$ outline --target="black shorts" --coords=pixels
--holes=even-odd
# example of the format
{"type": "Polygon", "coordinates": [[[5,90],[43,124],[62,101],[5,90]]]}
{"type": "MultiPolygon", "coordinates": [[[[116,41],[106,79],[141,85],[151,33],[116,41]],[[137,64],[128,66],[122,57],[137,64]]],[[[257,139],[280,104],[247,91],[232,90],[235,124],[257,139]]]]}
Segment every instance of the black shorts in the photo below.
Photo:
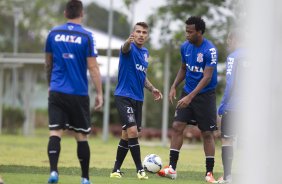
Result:
{"type": "Polygon", "coordinates": [[[83,96],[66,94],[58,92],[50,92],[50,94],[48,100],[49,123],[49,129],[52,130],[66,129],[73,130],[73,131],[85,134],[89,134],[91,130],[90,119],[90,115],[89,96],[83,96]]]}
{"type": "MultiPolygon", "coordinates": [[[[185,108],[181,109],[177,109],[175,110],[175,114],[174,121],[184,122],[190,125],[198,125],[198,128],[202,131],[213,131],[217,130],[216,121],[216,99],[215,90],[214,90],[199,94],[195,96],[190,104],[185,108]]],[[[179,99],[179,100],[188,94],[183,91],[179,99]]]]}
{"type": "Polygon", "coordinates": [[[236,117],[237,119],[236,113],[230,111],[226,111],[222,116],[221,123],[221,137],[227,139],[229,138],[232,139],[236,136],[237,131],[236,130],[236,117]]]}
{"type": "Polygon", "coordinates": [[[121,121],[122,125],[122,129],[125,130],[130,127],[137,125],[138,132],[142,131],[141,130],[142,112],[142,108],[143,102],[141,101],[134,100],[130,98],[126,97],[119,96],[115,96],[115,102],[121,121]]]}

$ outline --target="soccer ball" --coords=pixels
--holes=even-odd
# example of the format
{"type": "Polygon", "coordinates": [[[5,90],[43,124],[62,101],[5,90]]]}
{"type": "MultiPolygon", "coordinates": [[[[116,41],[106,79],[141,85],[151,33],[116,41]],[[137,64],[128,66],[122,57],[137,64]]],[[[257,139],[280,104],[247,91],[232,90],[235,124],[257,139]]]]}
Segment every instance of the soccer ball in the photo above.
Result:
{"type": "Polygon", "coordinates": [[[162,162],[160,157],[158,155],[154,154],[150,154],[145,157],[143,162],[143,166],[145,170],[152,173],[156,173],[161,170],[162,166],[162,162]]]}

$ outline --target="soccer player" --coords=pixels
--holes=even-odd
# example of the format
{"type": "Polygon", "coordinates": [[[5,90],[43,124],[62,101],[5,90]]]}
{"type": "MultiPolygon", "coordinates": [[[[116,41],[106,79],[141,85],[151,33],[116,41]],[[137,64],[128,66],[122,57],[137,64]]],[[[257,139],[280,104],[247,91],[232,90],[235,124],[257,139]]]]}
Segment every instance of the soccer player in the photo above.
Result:
{"type": "Polygon", "coordinates": [[[186,36],[187,40],[181,46],[181,52],[182,64],[174,81],[170,89],[169,98],[172,104],[175,98],[177,86],[185,79],[185,84],[181,95],[176,107],[174,121],[172,126],[173,130],[171,141],[169,159],[169,166],[167,166],[158,173],[160,176],[164,176],[175,180],[177,176],[176,169],[180,151],[183,143],[183,132],[187,124],[194,125],[198,125],[198,127],[201,131],[203,139],[203,143],[206,160],[206,167],[205,180],[211,183],[215,183],[216,181],[213,176],[214,159],[215,151],[215,145],[213,131],[217,129],[216,124],[216,99],[215,90],[217,83],[217,50],[211,42],[203,37],[205,30],[205,21],[200,17],[192,16],[186,20],[186,36]]]}
{"type": "Polygon", "coordinates": [[[221,120],[221,130],[222,152],[222,160],[224,172],[224,176],[219,178],[218,183],[231,183],[232,181],[231,171],[233,158],[233,140],[236,135],[236,128],[235,123],[238,119],[239,111],[240,107],[244,101],[242,95],[240,85],[241,87],[243,79],[242,75],[241,75],[247,66],[245,60],[245,52],[242,46],[241,42],[243,35],[241,30],[236,28],[229,32],[227,40],[228,50],[231,54],[227,57],[226,64],[226,85],[223,97],[220,106],[218,110],[218,115],[222,117],[221,120]]]}
{"type": "Polygon", "coordinates": [[[148,38],[148,25],[144,22],[138,22],[134,27],[133,32],[125,42],[120,51],[120,56],[118,80],[115,92],[115,101],[117,109],[118,110],[122,125],[122,135],[117,149],[115,165],[110,176],[112,178],[121,178],[122,174],[120,169],[129,149],[135,164],[137,172],[137,177],[140,179],[148,179],[141,162],[141,158],[140,147],[138,139],[138,133],[141,129],[142,108],[144,96],[144,87],[152,93],[154,100],[158,100],[162,99],[162,95],[160,91],[153,86],[146,77],[147,70],[149,63],[148,64],[149,51],[143,46],[148,38]]]}
{"type": "Polygon", "coordinates": [[[81,184],[90,184],[89,175],[90,150],[87,135],[91,132],[90,117],[90,110],[88,90],[87,68],[96,89],[95,109],[100,109],[103,103],[103,98],[101,78],[99,68],[96,60],[97,54],[94,37],[91,32],[85,30],[81,25],[83,14],[83,6],[81,0],[71,0],[67,2],[64,13],[65,17],[68,19],[67,23],[53,28],[47,37],[45,50],[46,54],[46,68],[49,87],[48,109],[49,115],[49,126],[50,134],[48,146],[48,155],[50,163],[50,175],[48,183],[58,183],[59,175],[57,166],[60,153],[60,143],[63,132],[63,130],[68,129],[72,131],[77,143],[77,156],[80,163],[82,174],[81,184]]]}

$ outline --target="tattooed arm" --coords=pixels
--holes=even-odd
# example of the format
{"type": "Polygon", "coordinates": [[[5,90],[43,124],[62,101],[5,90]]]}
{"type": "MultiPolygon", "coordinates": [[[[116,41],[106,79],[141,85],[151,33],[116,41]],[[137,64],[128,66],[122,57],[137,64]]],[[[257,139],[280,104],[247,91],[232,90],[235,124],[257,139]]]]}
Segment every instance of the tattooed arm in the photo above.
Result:
{"type": "Polygon", "coordinates": [[[161,92],[152,85],[152,83],[147,79],[149,78],[146,78],[145,83],[145,88],[149,90],[152,94],[154,98],[154,100],[158,100],[162,99],[163,96],[161,92]]]}
{"type": "Polygon", "coordinates": [[[145,88],[149,90],[150,92],[154,91],[152,90],[156,88],[152,85],[152,83],[147,79],[149,78],[146,78],[145,83],[145,88]]]}

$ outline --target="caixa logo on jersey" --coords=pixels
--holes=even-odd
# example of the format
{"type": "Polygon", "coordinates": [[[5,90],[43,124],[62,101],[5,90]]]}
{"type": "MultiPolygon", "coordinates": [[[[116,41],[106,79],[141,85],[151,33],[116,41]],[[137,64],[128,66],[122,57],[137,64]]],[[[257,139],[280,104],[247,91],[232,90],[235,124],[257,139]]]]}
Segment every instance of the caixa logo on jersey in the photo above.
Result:
{"type": "Polygon", "coordinates": [[[147,72],[147,67],[146,69],[143,65],[139,64],[136,64],[136,69],[145,73],[147,72]]]}
{"type": "Polygon", "coordinates": [[[81,44],[82,38],[80,36],[68,35],[61,34],[57,34],[55,37],[55,41],[58,42],[63,42],[74,43],[81,44]]]}

